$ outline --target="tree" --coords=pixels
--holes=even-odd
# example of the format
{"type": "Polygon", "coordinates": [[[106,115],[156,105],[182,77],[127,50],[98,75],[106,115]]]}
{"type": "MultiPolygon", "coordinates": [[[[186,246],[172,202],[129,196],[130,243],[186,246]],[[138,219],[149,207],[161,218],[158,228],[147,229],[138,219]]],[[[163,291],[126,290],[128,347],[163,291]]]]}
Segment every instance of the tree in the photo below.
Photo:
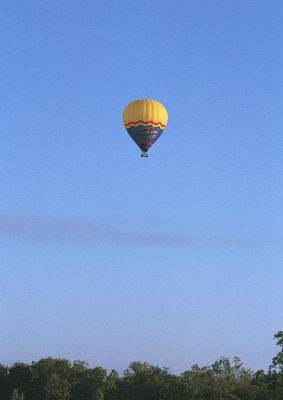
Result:
{"type": "Polygon", "coordinates": [[[31,381],[31,370],[29,365],[20,362],[16,362],[18,363],[13,364],[9,371],[11,387],[17,389],[19,392],[24,394],[25,398],[28,398],[30,393],[31,381]]]}
{"type": "Polygon", "coordinates": [[[10,399],[10,383],[9,368],[1,364],[0,365],[0,399],[6,400],[10,399]]]}
{"type": "Polygon", "coordinates": [[[283,372],[283,331],[278,331],[274,336],[275,341],[276,339],[276,345],[280,347],[280,350],[272,360],[272,364],[271,367],[280,371],[283,372]]]}
{"type": "Polygon", "coordinates": [[[267,372],[260,370],[255,373],[244,367],[239,358],[235,357],[233,360],[223,357],[216,361],[211,365],[202,367],[195,365],[180,375],[175,375],[167,368],[162,368],[143,362],[133,362],[121,377],[114,369],[109,373],[103,368],[98,367],[90,368],[86,362],[82,361],[71,362],[65,359],[45,358],[28,365],[20,362],[13,364],[10,368],[0,364],[0,400],[156,400],[283,400],[283,331],[279,331],[273,336],[279,349],[278,353],[273,357],[271,366],[267,372]]]}
{"type": "Polygon", "coordinates": [[[106,377],[105,386],[105,400],[116,400],[117,392],[119,389],[119,381],[120,381],[118,372],[117,371],[112,369],[108,376],[106,377]]]}
{"type": "Polygon", "coordinates": [[[272,363],[269,369],[268,375],[269,387],[270,395],[273,397],[269,397],[273,400],[283,400],[283,331],[281,330],[274,335],[274,339],[276,340],[276,345],[279,346],[280,350],[272,360],[272,363]]]}
{"type": "Polygon", "coordinates": [[[49,378],[46,387],[46,400],[68,400],[69,398],[69,387],[68,383],[66,379],[62,379],[57,373],[53,373],[49,378]]]}
{"type": "Polygon", "coordinates": [[[50,357],[48,358],[42,359],[35,363],[33,362],[31,366],[32,384],[32,389],[31,400],[51,400],[56,399],[65,400],[69,399],[69,395],[70,385],[69,380],[71,368],[71,364],[68,360],[62,359],[54,359],[50,357]]]}
{"type": "Polygon", "coordinates": [[[76,381],[73,383],[71,393],[71,400],[103,400],[106,380],[107,372],[104,368],[98,367],[95,368],[86,368],[85,370],[81,370],[76,376],[76,381]]]}
{"type": "Polygon", "coordinates": [[[164,399],[171,400],[171,393],[173,393],[173,384],[175,381],[174,377],[167,368],[160,368],[147,363],[133,362],[125,372],[120,385],[119,398],[123,399],[127,398],[127,400],[162,400],[164,399]]]}

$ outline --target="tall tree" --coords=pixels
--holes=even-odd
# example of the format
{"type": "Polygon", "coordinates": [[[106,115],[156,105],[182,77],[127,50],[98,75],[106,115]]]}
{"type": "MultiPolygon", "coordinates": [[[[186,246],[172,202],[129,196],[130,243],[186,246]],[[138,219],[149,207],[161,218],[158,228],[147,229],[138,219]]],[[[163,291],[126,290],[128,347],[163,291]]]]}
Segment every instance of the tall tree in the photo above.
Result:
{"type": "Polygon", "coordinates": [[[276,339],[276,344],[280,349],[278,353],[276,355],[272,360],[272,364],[271,367],[280,370],[282,373],[283,371],[283,331],[278,331],[274,336],[275,341],[276,339]]]}
{"type": "Polygon", "coordinates": [[[11,399],[10,398],[10,381],[9,368],[1,364],[0,365],[0,399],[7,400],[11,399]]]}
{"type": "Polygon", "coordinates": [[[53,373],[52,375],[48,377],[48,382],[47,380],[45,399],[48,400],[68,400],[69,398],[69,386],[67,380],[60,377],[57,373],[53,373]]]}
{"type": "Polygon", "coordinates": [[[18,362],[14,364],[13,364],[9,371],[10,377],[10,382],[12,389],[16,389],[21,393],[23,393],[26,399],[28,399],[30,394],[31,382],[31,370],[30,366],[24,363],[18,362]]]}
{"type": "Polygon", "coordinates": [[[119,382],[120,380],[119,375],[117,371],[112,369],[111,371],[106,378],[105,385],[105,390],[104,392],[105,400],[116,400],[117,394],[117,393],[119,390],[119,382]]]}
{"type": "Polygon", "coordinates": [[[52,398],[52,397],[56,398],[57,394],[55,393],[60,393],[61,397],[61,400],[69,399],[69,392],[70,386],[69,379],[71,364],[68,360],[62,359],[54,359],[50,357],[48,358],[42,359],[35,363],[32,363],[31,367],[32,383],[32,391],[31,400],[48,400],[52,398]]]}
{"type": "Polygon", "coordinates": [[[269,370],[269,379],[270,391],[272,396],[272,400],[283,400],[283,331],[281,330],[274,335],[274,338],[279,349],[278,353],[272,358],[272,363],[269,370]]]}

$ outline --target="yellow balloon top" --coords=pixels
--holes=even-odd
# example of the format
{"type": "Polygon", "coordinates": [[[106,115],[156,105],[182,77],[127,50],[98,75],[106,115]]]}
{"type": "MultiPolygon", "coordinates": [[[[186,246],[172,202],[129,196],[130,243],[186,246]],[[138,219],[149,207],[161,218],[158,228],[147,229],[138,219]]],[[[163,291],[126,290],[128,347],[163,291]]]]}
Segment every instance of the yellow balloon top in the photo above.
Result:
{"type": "Polygon", "coordinates": [[[163,130],[166,126],[168,121],[168,114],[166,108],[159,102],[155,100],[149,99],[142,99],[140,100],[136,100],[127,105],[123,113],[123,121],[126,128],[130,128],[131,126],[144,125],[152,125],[161,127],[163,130]]]}

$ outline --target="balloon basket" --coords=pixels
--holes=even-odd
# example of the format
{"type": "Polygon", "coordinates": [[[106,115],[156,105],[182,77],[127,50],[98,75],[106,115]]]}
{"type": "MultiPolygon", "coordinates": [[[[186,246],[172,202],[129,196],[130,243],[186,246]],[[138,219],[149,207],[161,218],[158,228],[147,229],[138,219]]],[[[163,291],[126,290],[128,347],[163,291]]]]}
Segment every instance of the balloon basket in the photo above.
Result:
{"type": "Polygon", "coordinates": [[[141,157],[148,157],[148,154],[143,152],[141,153],[141,157]]]}

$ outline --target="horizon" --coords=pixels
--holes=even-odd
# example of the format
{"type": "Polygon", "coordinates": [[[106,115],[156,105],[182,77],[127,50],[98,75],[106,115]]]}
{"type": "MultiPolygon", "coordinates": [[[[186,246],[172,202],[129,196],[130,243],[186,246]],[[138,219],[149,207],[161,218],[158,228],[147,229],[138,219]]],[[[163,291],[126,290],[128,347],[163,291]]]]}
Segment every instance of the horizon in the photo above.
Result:
{"type": "Polygon", "coordinates": [[[122,371],[134,360],[144,360],[153,365],[167,365],[174,371],[184,370],[194,364],[208,365],[223,356],[231,359],[236,355],[251,370],[267,369],[276,350],[272,335],[282,329],[283,314],[282,149],[282,131],[283,3],[279,1],[178,1],[89,1],[76,3],[64,1],[41,4],[3,1],[0,31],[2,56],[1,75],[0,124],[2,144],[0,180],[2,189],[0,213],[1,259],[0,276],[0,362],[9,365],[18,360],[28,363],[46,356],[81,360],[122,371]],[[122,113],[127,104],[138,98],[153,98],[163,103],[168,112],[168,124],[162,135],[149,151],[149,158],[141,158],[139,149],[123,127],[122,113]]]}

